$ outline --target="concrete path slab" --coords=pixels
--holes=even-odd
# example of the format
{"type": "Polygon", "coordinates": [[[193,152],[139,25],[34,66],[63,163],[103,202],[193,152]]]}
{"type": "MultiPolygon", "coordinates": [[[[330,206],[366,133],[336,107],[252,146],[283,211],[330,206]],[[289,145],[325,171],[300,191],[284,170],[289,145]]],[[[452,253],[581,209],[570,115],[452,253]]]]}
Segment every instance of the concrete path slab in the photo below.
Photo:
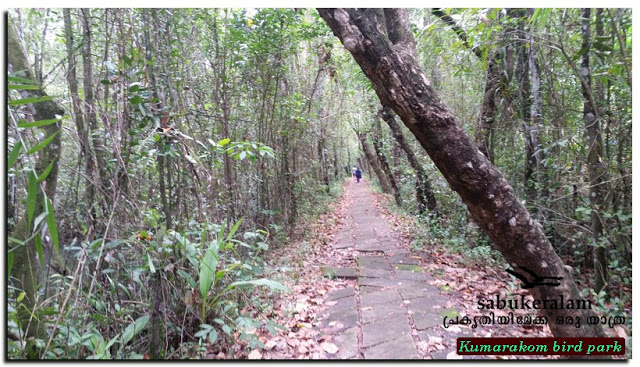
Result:
{"type": "Polygon", "coordinates": [[[358,277],[358,284],[361,286],[381,287],[388,288],[398,288],[401,284],[401,282],[395,279],[382,278],[358,277]]]}
{"type": "Polygon", "coordinates": [[[352,263],[352,267],[328,267],[324,269],[325,276],[357,280],[354,286],[331,291],[326,295],[324,303],[326,307],[322,313],[319,326],[324,333],[332,335],[334,344],[340,349],[328,357],[343,359],[361,358],[370,359],[388,359],[445,358],[450,349],[431,352],[420,343],[428,342],[430,337],[440,338],[443,332],[441,326],[445,315],[457,312],[446,308],[447,297],[441,293],[439,288],[429,283],[434,279],[421,266],[423,259],[405,247],[374,205],[372,197],[363,183],[347,185],[346,191],[350,189],[354,205],[331,243],[335,249],[352,247],[356,252],[347,257],[352,263]]]}
{"type": "Polygon", "coordinates": [[[401,337],[372,347],[364,351],[365,360],[366,359],[419,359],[415,344],[411,336],[409,335],[404,335],[401,337]]]}
{"type": "Polygon", "coordinates": [[[398,290],[404,300],[409,300],[415,298],[423,297],[430,294],[439,292],[438,288],[429,284],[425,282],[411,281],[407,281],[405,280],[402,285],[398,290]]]}
{"type": "Polygon", "coordinates": [[[374,292],[363,294],[360,295],[360,303],[362,307],[374,306],[374,305],[392,302],[398,303],[403,302],[398,292],[398,290],[394,289],[388,289],[386,290],[381,290],[374,292]]]}
{"type": "Polygon", "coordinates": [[[329,312],[326,318],[322,319],[322,328],[328,333],[334,334],[346,329],[351,328],[356,326],[360,323],[359,319],[358,308],[352,308],[350,309],[339,310],[334,310],[329,312]]]}
{"type": "Polygon", "coordinates": [[[331,246],[336,249],[342,249],[351,247],[355,247],[355,243],[354,242],[350,242],[346,241],[345,242],[341,242],[333,243],[331,246]]]}
{"type": "Polygon", "coordinates": [[[360,267],[360,276],[363,277],[367,277],[382,278],[389,279],[393,278],[393,272],[390,270],[367,268],[360,267]]]}
{"type": "Polygon", "coordinates": [[[406,315],[406,310],[403,303],[385,303],[373,306],[361,307],[362,319],[363,324],[368,324],[379,320],[383,320],[388,318],[392,316],[402,315],[406,315]]]}
{"type": "Polygon", "coordinates": [[[334,344],[340,345],[339,349],[334,358],[341,359],[352,359],[357,357],[359,353],[358,343],[357,336],[358,330],[356,327],[352,327],[343,331],[339,334],[334,337],[334,344]]]}
{"type": "Polygon", "coordinates": [[[340,268],[326,267],[322,269],[325,277],[335,278],[352,279],[356,278],[356,268],[340,268]]]}
{"type": "Polygon", "coordinates": [[[410,335],[411,331],[408,324],[407,315],[399,315],[397,316],[391,317],[368,324],[362,326],[363,334],[363,346],[367,347],[382,343],[390,340],[398,338],[404,335],[410,335]]]}
{"type": "Polygon", "coordinates": [[[329,301],[337,300],[342,298],[355,295],[355,291],[354,288],[348,287],[346,288],[340,289],[329,292],[326,297],[326,300],[329,301]]]}
{"type": "Polygon", "coordinates": [[[438,313],[429,313],[419,312],[421,313],[416,313],[412,315],[415,325],[417,330],[423,330],[429,328],[438,326],[443,324],[443,317],[438,313]]]}
{"type": "Polygon", "coordinates": [[[331,312],[340,311],[352,308],[356,308],[358,307],[357,303],[356,296],[350,296],[348,297],[341,298],[334,301],[324,302],[328,306],[327,311],[331,312]]]}

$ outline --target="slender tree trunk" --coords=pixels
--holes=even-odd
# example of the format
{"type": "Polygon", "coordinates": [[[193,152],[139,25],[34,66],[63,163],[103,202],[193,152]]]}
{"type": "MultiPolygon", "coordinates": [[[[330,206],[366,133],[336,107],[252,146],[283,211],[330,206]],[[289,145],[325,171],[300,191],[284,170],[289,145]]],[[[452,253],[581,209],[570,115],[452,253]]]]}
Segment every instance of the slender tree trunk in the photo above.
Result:
{"type": "MultiPolygon", "coordinates": [[[[366,74],[383,105],[389,106],[397,113],[423,146],[450,185],[460,196],[474,218],[481,226],[514,269],[525,267],[541,276],[558,276],[563,278],[559,286],[542,285],[529,289],[535,300],[582,300],[580,292],[539,225],[535,223],[504,177],[475,146],[462,127],[436,93],[418,63],[413,35],[408,23],[408,13],[401,9],[319,9],[320,14],[366,74]]],[[[583,320],[591,314],[590,310],[561,309],[557,310],[542,309],[542,314],[549,318],[549,326],[556,337],[566,337],[605,336],[600,325],[584,325],[580,328],[556,321],[558,317],[579,317],[583,320]]]]}
{"type": "MultiPolygon", "coordinates": [[[[486,62],[487,68],[483,100],[481,111],[476,130],[475,138],[475,142],[481,152],[493,163],[493,139],[495,118],[497,111],[496,96],[502,80],[506,81],[510,78],[503,78],[500,66],[500,61],[505,54],[497,50],[490,50],[486,62]]],[[[481,61],[485,60],[485,55],[482,49],[477,46],[472,47],[468,40],[467,34],[456,22],[452,17],[439,8],[434,8],[431,13],[441,19],[444,23],[448,24],[461,40],[466,47],[472,50],[481,61]]],[[[501,91],[502,95],[507,95],[506,82],[501,91]]]]}
{"type": "MultiPolygon", "coordinates": [[[[91,169],[91,178],[95,191],[95,187],[99,188],[100,193],[96,196],[102,198],[102,205],[98,201],[87,203],[87,205],[96,206],[92,211],[93,216],[104,212],[108,206],[106,203],[109,186],[108,182],[107,159],[105,155],[107,151],[103,140],[99,133],[99,128],[96,113],[92,64],[91,46],[92,38],[92,21],[90,9],[81,9],[83,16],[83,45],[82,50],[83,66],[84,70],[83,87],[85,98],[84,102],[86,121],[89,127],[88,134],[93,146],[89,151],[93,154],[85,158],[88,160],[94,160],[87,169],[91,169]]],[[[94,228],[97,233],[102,232],[103,228],[94,228]]],[[[96,221],[96,225],[100,222],[101,221],[96,221]]]]}
{"type": "MultiPolygon", "coordinates": [[[[216,83],[219,87],[219,91],[215,90],[214,92],[217,98],[217,104],[222,107],[222,132],[225,138],[231,139],[231,134],[229,125],[230,121],[231,108],[230,99],[230,88],[228,84],[227,56],[227,47],[223,44],[221,47],[217,31],[214,33],[215,41],[215,49],[216,59],[219,64],[217,68],[217,78],[216,83]]],[[[226,208],[227,206],[227,221],[232,222],[235,218],[235,186],[233,178],[232,165],[231,159],[226,153],[223,158],[224,166],[224,180],[227,193],[226,208]]],[[[218,26],[214,24],[215,30],[218,26]]]]}
{"type": "Polygon", "coordinates": [[[87,208],[85,215],[88,230],[86,238],[91,242],[93,240],[96,226],[95,204],[95,187],[92,181],[95,170],[93,155],[91,151],[91,145],[88,133],[85,125],[82,105],[83,101],[78,97],[78,87],[76,69],[76,60],[74,52],[74,44],[71,17],[69,8],[64,8],[63,12],[67,51],[68,70],[67,71],[67,80],[72,101],[75,124],[80,141],[80,157],[84,157],[85,161],[85,201],[87,208]]]}
{"type": "Polygon", "coordinates": [[[365,133],[360,132],[357,134],[367,161],[373,170],[379,181],[383,192],[386,193],[391,193],[391,187],[385,175],[380,166],[376,156],[368,142],[365,133]]]}
{"type": "MultiPolygon", "coordinates": [[[[169,160],[166,154],[169,145],[165,137],[161,136],[160,140],[157,143],[157,150],[158,154],[156,159],[159,184],[160,197],[167,230],[172,228],[173,213],[172,213],[170,200],[171,194],[171,187],[166,185],[166,178],[168,170],[169,160]]],[[[154,115],[160,115],[159,111],[164,108],[164,100],[158,92],[159,85],[157,84],[154,66],[152,62],[152,39],[150,34],[151,22],[149,18],[148,9],[143,9],[143,20],[146,25],[144,34],[145,40],[145,56],[147,63],[146,67],[150,82],[150,85],[153,95],[158,102],[153,108],[154,115]]],[[[156,10],[152,9],[152,16],[155,20],[156,10]]]]}
{"type": "Polygon", "coordinates": [[[591,101],[590,95],[591,81],[590,66],[591,24],[591,8],[583,8],[582,13],[582,48],[584,52],[581,57],[581,73],[586,83],[581,83],[583,92],[584,103],[583,112],[583,120],[585,124],[585,139],[588,152],[587,163],[590,187],[589,196],[591,211],[591,228],[595,245],[594,254],[594,269],[595,291],[599,292],[605,285],[607,280],[606,248],[602,246],[601,241],[603,234],[602,212],[606,210],[605,194],[606,170],[604,166],[602,151],[602,133],[600,125],[600,117],[591,101]]]}
{"type": "Polygon", "coordinates": [[[435,196],[432,189],[431,183],[427,174],[420,163],[417,157],[405,139],[400,126],[396,120],[393,112],[389,107],[384,107],[382,113],[383,118],[389,127],[398,144],[405,153],[410,164],[416,175],[416,196],[418,203],[418,209],[421,214],[428,208],[431,212],[437,213],[437,204],[435,196]]]}
{"type": "MultiPolygon", "coordinates": [[[[538,198],[537,202],[545,205],[548,198],[547,185],[544,163],[545,155],[540,142],[540,131],[542,128],[542,104],[541,81],[537,59],[537,50],[535,46],[533,33],[529,37],[528,57],[529,69],[531,77],[531,95],[530,118],[528,124],[525,118],[525,125],[527,137],[525,139],[528,145],[528,151],[531,155],[527,157],[531,165],[535,167],[538,198]]],[[[545,210],[540,209],[540,205],[535,212],[538,214],[537,221],[545,221],[545,210]]]]}
{"type": "Polygon", "coordinates": [[[330,184],[328,170],[328,161],[326,145],[326,139],[324,136],[325,133],[323,128],[321,131],[321,136],[318,142],[318,151],[319,157],[321,164],[321,175],[325,188],[326,192],[329,193],[330,191],[330,184]]]}
{"type": "Polygon", "coordinates": [[[371,168],[369,164],[368,163],[368,159],[367,161],[366,157],[359,156],[356,160],[357,162],[357,167],[361,167],[364,173],[364,169],[369,177],[371,177],[371,168]]]}
{"type": "Polygon", "coordinates": [[[499,63],[502,52],[493,51],[488,59],[484,94],[480,117],[476,131],[475,141],[480,151],[493,163],[494,158],[491,146],[491,141],[493,136],[493,132],[496,113],[496,96],[500,80],[499,63]]]}
{"type": "Polygon", "coordinates": [[[333,167],[334,173],[333,171],[334,180],[336,180],[338,178],[339,174],[339,167],[338,154],[337,145],[334,141],[333,146],[333,167]]]}
{"type": "Polygon", "coordinates": [[[36,80],[40,83],[44,82],[43,78],[44,74],[43,72],[44,62],[45,47],[47,35],[48,26],[49,24],[48,19],[50,12],[50,8],[45,9],[44,20],[44,25],[42,28],[42,32],[40,40],[40,44],[36,52],[34,59],[34,68],[36,80]]]}
{"type": "Polygon", "coordinates": [[[531,114],[531,85],[529,71],[529,49],[524,30],[525,23],[522,17],[525,16],[523,9],[511,9],[509,13],[511,17],[515,17],[519,19],[518,26],[519,41],[517,41],[517,64],[515,72],[519,85],[517,97],[518,115],[523,122],[524,137],[525,145],[525,165],[523,178],[525,193],[526,204],[531,210],[535,209],[535,203],[537,195],[535,176],[535,158],[533,146],[530,138],[529,125],[529,121],[531,114]]]}
{"type": "Polygon", "coordinates": [[[379,162],[382,169],[387,178],[392,190],[393,195],[397,205],[401,207],[402,203],[399,187],[398,186],[385,154],[384,155],[382,140],[382,131],[380,122],[381,118],[381,113],[373,120],[372,139],[374,148],[379,162]]]}

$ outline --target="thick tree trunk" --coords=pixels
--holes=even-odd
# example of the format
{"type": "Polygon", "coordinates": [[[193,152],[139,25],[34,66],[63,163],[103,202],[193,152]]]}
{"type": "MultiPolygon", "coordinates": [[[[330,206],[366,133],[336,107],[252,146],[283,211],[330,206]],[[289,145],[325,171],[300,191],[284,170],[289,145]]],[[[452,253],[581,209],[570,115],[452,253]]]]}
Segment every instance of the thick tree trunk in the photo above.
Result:
{"type": "Polygon", "coordinates": [[[418,160],[417,156],[415,154],[404,137],[400,126],[396,120],[393,112],[389,107],[384,107],[382,113],[382,117],[389,127],[398,144],[405,153],[410,164],[416,175],[416,196],[418,204],[418,209],[421,214],[428,208],[431,212],[437,213],[437,203],[428,176],[418,160]]]}
{"type": "Polygon", "coordinates": [[[585,83],[581,83],[584,101],[583,114],[583,120],[585,124],[585,139],[588,150],[587,163],[590,185],[589,196],[591,211],[591,228],[595,245],[594,254],[594,267],[595,291],[598,292],[605,286],[607,278],[607,268],[605,248],[601,246],[601,240],[603,233],[603,226],[601,214],[605,209],[605,191],[606,173],[602,153],[602,133],[600,125],[600,117],[590,97],[591,91],[590,57],[591,32],[590,28],[591,12],[590,8],[584,8],[582,12],[582,48],[584,52],[581,57],[581,72],[585,83]]]}
{"type": "Polygon", "coordinates": [[[389,165],[386,155],[384,154],[382,141],[381,134],[382,136],[381,126],[380,122],[381,116],[379,116],[373,121],[372,138],[373,146],[379,162],[382,169],[387,178],[392,190],[393,195],[397,205],[401,207],[402,202],[399,188],[389,165]]]}
{"type": "MultiPolygon", "coordinates": [[[[524,266],[540,276],[557,276],[563,278],[559,286],[540,285],[529,290],[536,300],[582,299],[580,292],[540,227],[531,217],[501,173],[477,148],[432,87],[430,82],[419,66],[415,50],[415,42],[408,21],[408,13],[401,9],[320,9],[319,12],[371,81],[374,89],[383,104],[392,108],[414,134],[451,186],[460,196],[474,218],[481,226],[514,269],[524,266]]],[[[549,325],[554,335],[560,337],[604,336],[601,325],[584,325],[580,328],[556,321],[558,317],[581,317],[582,321],[591,314],[591,310],[557,309],[542,309],[542,314],[549,318],[549,325]]]]}
{"type": "MultiPolygon", "coordinates": [[[[22,246],[11,242],[10,248],[13,254],[12,276],[16,278],[25,293],[23,304],[18,310],[19,323],[27,337],[43,339],[47,336],[42,317],[35,312],[37,304],[38,290],[37,272],[39,265],[37,259],[33,231],[33,221],[25,214],[17,223],[9,237],[25,242],[22,246]]],[[[52,141],[43,148],[39,150],[35,165],[36,175],[42,174],[49,165],[52,169],[42,185],[38,184],[35,211],[32,218],[36,218],[43,213],[47,197],[53,204],[56,192],[58,173],[58,162],[61,150],[60,122],[43,126],[45,140],[56,134],[52,141]]],[[[8,64],[8,73],[23,71],[26,79],[37,81],[18,39],[12,20],[8,18],[7,58],[8,64]]],[[[65,114],[64,110],[54,100],[27,105],[27,111],[31,116],[32,120],[45,120],[56,119],[65,114]]],[[[22,98],[47,96],[43,90],[24,90],[20,91],[22,98]]]]}
{"type": "Polygon", "coordinates": [[[373,151],[372,151],[371,147],[367,141],[366,134],[361,132],[357,134],[367,161],[369,165],[373,170],[379,181],[383,192],[386,193],[391,193],[391,187],[386,177],[379,164],[377,157],[373,151]]]}

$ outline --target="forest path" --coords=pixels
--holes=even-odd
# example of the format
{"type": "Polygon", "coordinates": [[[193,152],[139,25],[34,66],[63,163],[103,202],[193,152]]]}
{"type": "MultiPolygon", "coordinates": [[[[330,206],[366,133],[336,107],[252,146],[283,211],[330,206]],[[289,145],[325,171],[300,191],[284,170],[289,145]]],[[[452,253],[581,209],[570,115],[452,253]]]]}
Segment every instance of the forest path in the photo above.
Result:
{"type": "Polygon", "coordinates": [[[350,259],[351,267],[324,267],[324,276],[356,280],[355,285],[329,292],[325,300],[325,310],[319,326],[323,333],[332,335],[334,344],[339,350],[330,358],[383,359],[445,359],[455,345],[455,339],[444,341],[451,338],[442,326],[443,318],[456,310],[444,308],[448,300],[432,282],[433,277],[421,269],[420,264],[426,260],[406,248],[375,206],[373,197],[365,181],[347,183],[345,195],[352,197],[342,225],[337,231],[331,244],[337,255],[342,253],[346,259],[350,259]]]}

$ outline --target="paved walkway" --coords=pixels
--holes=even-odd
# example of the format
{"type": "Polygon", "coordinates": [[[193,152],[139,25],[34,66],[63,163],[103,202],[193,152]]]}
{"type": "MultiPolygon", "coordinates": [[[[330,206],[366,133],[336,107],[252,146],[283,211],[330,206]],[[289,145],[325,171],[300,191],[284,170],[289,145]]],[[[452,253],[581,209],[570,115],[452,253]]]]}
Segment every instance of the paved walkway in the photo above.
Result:
{"type": "Polygon", "coordinates": [[[333,335],[333,342],[340,350],[332,358],[349,359],[420,359],[425,358],[444,359],[452,349],[442,347],[442,335],[447,332],[441,327],[445,315],[456,315],[456,310],[444,308],[448,300],[436,286],[429,284],[434,279],[419,266],[423,259],[402,247],[394,232],[379,213],[365,182],[348,185],[354,203],[343,225],[338,231],[331,245],[336,249],[352,250],[355,260],[352,267],[335,268],[325,267],[325,276],[358,280],[355,287],[349,287],[329,292],[325,301],[326,308],[320,326],[324,333],[333,335]]]}

